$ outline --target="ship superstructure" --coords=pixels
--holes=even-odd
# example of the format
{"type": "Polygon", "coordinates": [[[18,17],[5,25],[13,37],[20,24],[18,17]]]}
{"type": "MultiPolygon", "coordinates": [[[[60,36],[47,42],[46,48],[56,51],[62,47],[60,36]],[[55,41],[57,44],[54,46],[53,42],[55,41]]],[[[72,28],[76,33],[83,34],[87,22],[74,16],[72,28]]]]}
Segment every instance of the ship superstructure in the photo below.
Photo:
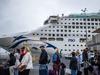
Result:
{"type": "Polygon", "coordinates": [[[92,33],[94,30],[100,27],[100,13],[91,13],[83,14],[85,13],[81,14],[83,13],[79,14],[72,14],[67,16],[66,17],[63,13],[62,16],[50,16],[46,21],[45,19],[44,25],[43,27],[36,30],[35,32],[31,33],[32,35],[33,33],[33,36],[44,42],[48,43],[53,46],[57,48],[62,51],[63,51],[63,54],[70,53],[73,51],[75,51],[79,50],[81,53],[83,49],[86,48],[86,41],[92,38],[93,34],[94,35],[96,34],[92,33]]]}

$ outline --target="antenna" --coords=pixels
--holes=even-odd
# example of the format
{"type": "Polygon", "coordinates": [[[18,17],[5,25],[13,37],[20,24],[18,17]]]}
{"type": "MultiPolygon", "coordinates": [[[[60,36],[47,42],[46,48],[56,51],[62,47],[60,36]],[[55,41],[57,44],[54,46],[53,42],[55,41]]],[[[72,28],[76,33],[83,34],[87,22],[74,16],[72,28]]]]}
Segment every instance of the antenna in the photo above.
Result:
{"type": "Polygon", "coordinates": [[[87,8],[85,8],[83,9],[80,10],[85,14],[86,14],[87,8]]]}

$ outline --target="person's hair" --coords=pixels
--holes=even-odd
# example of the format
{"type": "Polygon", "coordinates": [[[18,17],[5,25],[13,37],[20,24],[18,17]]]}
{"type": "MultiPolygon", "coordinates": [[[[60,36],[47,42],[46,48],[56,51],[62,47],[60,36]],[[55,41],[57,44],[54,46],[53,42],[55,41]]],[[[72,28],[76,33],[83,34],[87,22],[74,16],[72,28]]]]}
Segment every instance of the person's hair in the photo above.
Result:
{"type": "Polygon", "coordinates": [[[20,53],[20,49],[16,49],[18,53],[20,53]]]}
{"type": "Polygon", "coordinates": [[[72,56],[75,56],[75,52],[72,52],[72,56]]]}
{"type": "Polygon", "coordinates": [[[46,48],[44,46],[40,46],[40,48],[46,48]]]}

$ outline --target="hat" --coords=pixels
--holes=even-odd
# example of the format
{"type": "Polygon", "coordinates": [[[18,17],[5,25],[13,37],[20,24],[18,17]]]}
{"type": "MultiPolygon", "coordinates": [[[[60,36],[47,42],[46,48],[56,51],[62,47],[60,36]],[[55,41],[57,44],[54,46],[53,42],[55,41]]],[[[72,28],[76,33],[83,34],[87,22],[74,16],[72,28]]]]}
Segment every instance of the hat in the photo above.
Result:
{"type": "Polygon", "coordinates": [[[45,48],[45,46],[40,46],[40,48],[45,48]]]}

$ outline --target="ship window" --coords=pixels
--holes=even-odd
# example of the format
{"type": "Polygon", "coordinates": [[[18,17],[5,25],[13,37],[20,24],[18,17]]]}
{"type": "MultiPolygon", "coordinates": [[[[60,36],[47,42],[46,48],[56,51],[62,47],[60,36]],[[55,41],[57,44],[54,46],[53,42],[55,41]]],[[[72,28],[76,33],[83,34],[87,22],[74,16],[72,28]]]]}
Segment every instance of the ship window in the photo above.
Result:
{"type": "Polygon", "coordinates": [[[69,51],[71,51],[70,48],[69,51]]]}
{"type": "Polygon", "coordinates": [[[41,31],[43,31],[42,29],[41,31]]]}
{"type": "Polygon", "coordinates": [[[83,46],[82,44],[81,46],[83,46]]]}
{"type": "Polygon", "coordinates": [[[71,28],[71,26],[68,26],[68,28],[71,28]]]}
{"type": "Polygon", "coordinates": [[[61,24],[63,24],[62,21],[61,24]]]}
{"type": "Polygon", "coordinates": [[[48,31],[51,32],[51,30],[48,31]]]}
{"type": "Polygon", "coordinates": [[[92,21],[94,21],[93,17],[91,20],[92,21]]]}
{"type": "Polygon", "coordinates": [[[69,22],[68,24],[70,24],[69,22]]]}
{"type": "Polygon", "coordinates": [[[55,32],[55,30],[52,31],[55,32]]]}
{"type": "Polygon", "coordinates": [[[74,44],[73,46],[75,46],[74,44]]]}
{"type": "Polygon", "coordinates": [[[57,28],[57,32],[59,32],[59,30],[57,28]]]}
{"type": "Polygon", "coordinates": [[[66,18],[65,20],[67,20],[66,18]]]}
{"type": "Polygon", "coordinates": [[[71,30],[68,31],[71,32],[71,30]]]}
{"type": "Polygon", "coordinates": [[[94,23],[91,24],[94,25],[94,23]]]}
{"type": "Polygon", "coordinates": [[[69,46],[71,46],[70,43],[69,46]]]}
{"type": "Polygon", "coordinates": [[[84,29],[86,29],[86,26],[84,26],[84,29]]]}
{"type": "Polygon", "coordinates": [[[59,36],[59,34],[56,35],[59,36]]]}
{"type": "Polygon", "coordinates": [[[64,31],[67,32],[67,30],[64,31]]]}
{"type": "Polygon", "coordinates": [[[60,35],[63,36],[63,34],[60,35]]]}
{"type": "Polygon", "coordinates": [[[67,46],[67,44],[64,45],[67,46]]]}
{"type": "Polygon", "coordinates": [[[90,30],[87,31],[90,32],[90,30]]]}
{"type": "Polygon", "coordinates": [[[51,34],[48,35],[51,36],[51,34]]]}
{"type": "Polygon", "coordinates": [[[77,46],[79,46],[78,44],[77,46]]]}
{"type": "Polygon", "coordinates": [[[90,25],[90,23],[87,24],[90,25]]]}
{"type": "Polygon", "coordinates": [[[89,30],[90,26],[88,26],[88,28],[89,30]]]}
{"type": "Polygon", "coordinates": [[[46,33],[45,35],[47,35],[46,33]]]}
{"type": "Polygon", "coordinates": [[[64,50],[67,51],[67,49],[64,50]]]}
{"type": "Polygon", "coordinates": [[[82,33],[81,36],[83,36],[82,33]]]}
{"type": "Polygon", "coordinates": [[[65,22],[65,24],[66,24],[66,23],[65,22]]]}
{"type": "Polygon", "coordinates": [[[90,37],[90,35],[87,36],[90,37]]]}
{"type": "Polygon", "coordinates": [[[86,23],[83,24],[86,25],[86,23]]]}
{"type": "Polygon", "coordinates": [[[78,20],[77,18],[76,20],[78,20]]]}
{"type": "Polygon", "coordinates": [[[67,34],[64,34],[64,36],[67,36],[67,34]]]}
{"type": "Polygon", "coordinates": [[[77,25],[80,23],[76,22],[76,26],[77,25]]]}
{"type": "Polygon", "coordinates": [[[70,18],[69,20],[71,20],[70,18]]]}
{"type": "Polygon", "coordinates": [[[64,28],[67,28],[67,26],[64,26],[64,28]]]}
{"type": "Polygon", "coordinates": [[[97,19],[94,20],[97,21],[97,19]]]}
{"type": "Polygon", "coordinates": [[[60,27],[63,28],[63,26],[60,27]]]}
{"type": "Polygon", "coordinates": [[[63,38],[56,38],[56,40],[61,41],[63,41],[63,38]]]}
{"type": "Polygon", "coordinates": [[[75,28],[75,26],[72,26],[72,28],[75,28]]]}
{"type": "Polygon", "coordinates": [[[69,33],[68,36],[71,36],[69,33]]]}
{"type": "Polygon", "coordinates": [[[34,33],[33,35],[35,35],[34,33]]]}
{"type": "Polygon", "coordinates": [[[95,25],[98,25],[98,23],[95,23],[95,25]]]}
{"type": "Polygon", "coordinates": [[[72,24],[75,24],[75,22],[72,22],[72,24]]]}
{"type": "Polygon", "coordinates": [[[46,29],[45,31],[47,31],[46,29]]]}
{"type": "Polygon", "coordinates": [[[55,28],[55,26],[52,27],[55,28]]]}
{"type": "Polygon", "coordinates": [[[90,21],[90,19],[87,19],[87,21],[90,21]]]}
{"type": "Polygon", "coordinates": [[[39,35],[38,33],[37,35],[39,35]]]}
{"type": "Polygon", "coordinates": [[[52,34],[52,36],[55,36],[55,34],[52,34]]]}
{"type": "Polygon", "coordinates": [[[60,31],[63,32],[63,30],[60,31]]]}
{"type": "Polygon", "coordinates": [[[91,28],[94,29],[94,27],[91,28]]]}
{"type": "Polygon", "coordinates": [[[72,35],[75,36],[75,34],[72,35]]]}
{"type": "Polygon", "coordinates": [[[85,21],[86,21],[86,19],[82,19],[85,21]]]}
{"type": "Polygon", "coordinates": [[[77,36],[79,36],[78,33],[77,36]]]}
{"type": "Polygon", "coordinates": [[[80,25],[82,25],[82,22],[80,22],[80,25]]]}
{"type": "Polygon", "coordinates": [[[41,37],[40,40],[43,41],[48,39],[44,37],[41,37]]]}
{"type": "Polygon", "coordinates": [[[56,39],[54,38],[48,38],[49,41],[54,41],[56,39]]]}
{"type": "Polygon", "coordinates": [[[76,26],[76,28],[79,28],[79,26],[76,26]]]}
{"type": "Polygon", "coordinates": [[[43,35],[42,33],[41,35],[43,35]]]}
{"type": "Polygon", "coordinates": [[[56,27],[59,28],[59,26],[56,27]]]}
{"type": "Polygon", "coordinates": [[[80,42],[85,42],[87,40],[84,38],[80,38],[80,42]]]}
{"type": "Polygon", "coordinates": [[[51,26],[48,27],[51,28],[51,26]]]}
{"type": "Polygon", "coordinates": [[[84,27],[80,26],[81,29],[84,27]]]}

